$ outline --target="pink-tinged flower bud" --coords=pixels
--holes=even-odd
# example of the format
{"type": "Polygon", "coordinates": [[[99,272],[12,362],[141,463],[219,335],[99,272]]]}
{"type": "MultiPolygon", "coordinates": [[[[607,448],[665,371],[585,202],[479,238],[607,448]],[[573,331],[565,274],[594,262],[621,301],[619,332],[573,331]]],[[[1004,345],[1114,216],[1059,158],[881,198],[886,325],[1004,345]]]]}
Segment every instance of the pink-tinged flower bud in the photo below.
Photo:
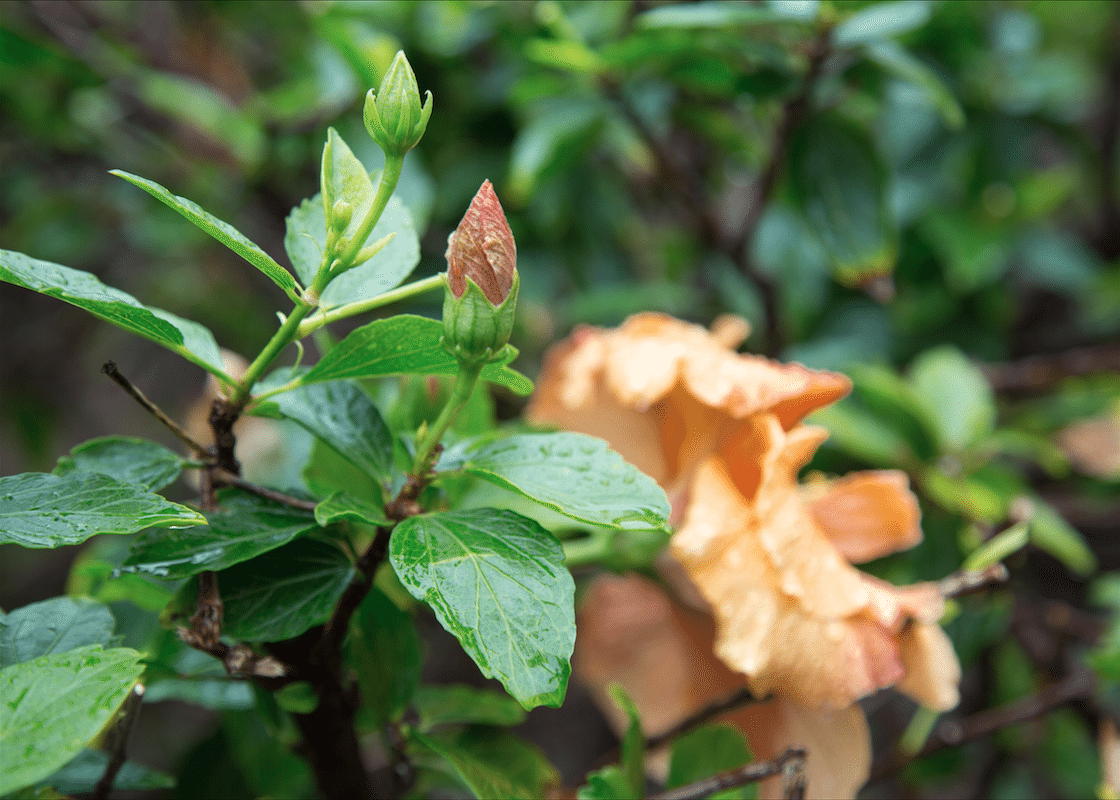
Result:
{"type": "Polygon", "coordinates": [[[462,361],[473,362],[492,359],[507,343],[512,330],[519,277],[516,268],[516,248],[512,232],[491,183],[487,180],[482,185],[457,228],[449,237],[446,256],[448,263],[444,309],[445,346],[462,361]]]}
{"type": "Polygon", "coordinates": [[[449,236],[446,256],[448,263],[448,282],[456,298],[461,298],[466,290],[465,278],[469,277],[479,286],[494,306],[500,305],[510,293],[516,269],[516,248],[512,232],[490,181],[486,180],[476,194],[456,230],[449,236]]]}

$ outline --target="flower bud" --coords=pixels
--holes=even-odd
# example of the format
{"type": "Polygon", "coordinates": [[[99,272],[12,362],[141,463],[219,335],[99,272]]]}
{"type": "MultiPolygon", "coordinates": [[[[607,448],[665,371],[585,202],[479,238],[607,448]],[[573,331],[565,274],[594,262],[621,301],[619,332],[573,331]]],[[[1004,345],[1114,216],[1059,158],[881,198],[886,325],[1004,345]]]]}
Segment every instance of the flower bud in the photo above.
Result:
{"type": "Polygon", "coordinates": [[[487,179],[476,194],[458,227],[449,237],[446,255],[448,266],[443,316],[445,346],[462,362],[490,361],[508,342],[512,330],[519,278],[516,269],[516,248],[512,233],[492,186],[487,179]]]}
{"type": "Polygon", "coordinates": [[[432,108],[431,92],[426,92],[426,99],[422,108],[417,82],[414,73],[403,52],[399,51],[385,74],[377,91],[370,89],[367,94],[364,109],[365,124],[370,135],[386,154],[401,156],[417,144],[426,129],[432,108]]]}

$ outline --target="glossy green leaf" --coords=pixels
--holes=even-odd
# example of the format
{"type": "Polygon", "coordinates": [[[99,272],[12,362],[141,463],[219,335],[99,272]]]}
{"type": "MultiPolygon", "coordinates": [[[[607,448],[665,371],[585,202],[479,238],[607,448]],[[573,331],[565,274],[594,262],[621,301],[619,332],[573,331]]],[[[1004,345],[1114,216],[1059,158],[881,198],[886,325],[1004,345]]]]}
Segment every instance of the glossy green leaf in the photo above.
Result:
{"type": "Polygon", "coordinates": [[[475,796],[487,800],[520,800],[543,797],[559,782],[559,774],[536,747],[504,730],[484,727],[471,727],[460,731],[443,731],[427,734],[412,732],[409,738],[445,759],[475,796]]]}
{"type": "Polygon", "coordinates": [[[565,694],[575,636],[572,575],[563,567],[563,551],[558,541],[536,522],[510,511],[483,508],[416,516],[403,521],[392,534],[389,557],[397,576],[413,596],[431,606],[443,627],[453,634],[487,677],[496,677],[526,709],[541,705],[559,707],[565,694]]]}
{"type": "Polygon", "coordinates": [[[64,456],[59,459],[53,474],[60,476],[73,472],[97,473],[109,476],[123,483],[140,485],[152,492],[158,491],[176,480],[184,467],[185,459],[157,443],[135,438],[117,437],[105,437],[87,441],[73,448],[68,456],[64,456]]]}
{"type": "Polygon", "coordinates": [[[935,425],[938,440],[943,450],[951,452],[961,451],[994,429],[996,414],[994,397],[990,386],[977,366],[955,347],[945,345],[926,351],[910,365],[909,380],[915,391],[918,399],[935,425]]]}
{"type": "Polygon", "coordinates": [[[503,726],[517,725],[525,720],[526,713],[520,704],[509,696],[465,685],[436,685],[429,684],[418,687],[413,699],[419,718],[419,729],[425,733],[435,727],[447,725],[476,724],[503,726]]]}
{"type": "Polygon", "coordinates": [[[384,491],[380,483],[339,454],[336,450],[319,439],[315,439],[310,456],[302,472],[302,478],[311,491],[317,496],[329,498],[325,501],[328,515],[341,512],[342,516],[327,516],[336,520],[348,518],[354,521],[357,517],[342,512],[349,502],[344,497],[358,498],[357,502],[375,504],[384,491]],[[332,501],[332,496],[341,492],[344,496],[332,501]]]}
{"type": "MultiPolygon", "coordinates": [[[[666,785],[667,789],[677,788],[748,764],[753,758],[742,731],[729,724],[716,724],[700,727],[686,733],[674,742],[666,785]]],[[[747,799],[757,797],[757,783],[715,793],[711,797],[717,800],[747,799]]]]}
{"type": "Polygon", "coordinates": [[[167,348],[230,383],[232,379],[224,373],[219,349],[210,331],[198,324],[157,308],[143,305],[135,298],[120,290],[107,286],[90,273],[33,258],[18,252],[0,250],[0,280],[57,298],[83,309],[97,317],[167,348]]]}
{"type": "MultiPolygon", "coordinates": [[[[321,296],[320,308],[326,309],[375,297],[399,285],[412,271],[419,261],[420,254],[418,238],[409,210],[393,196],[367,239],[371,244],[393,233],[393,238],[375,255],[332,280],[321,296]]],[[[322,261],[327,239],[326,218],[321,194],[317,194],[293,209],[287,220],[285,247],[299,277],[307,285],[313,281],[322,261]]],[[[332,130],[335,200],[345,200],[353,205],[353,213],[345,234],[353,235],[373,200],[374,192],[370,176],[339,136],[332,130]]]]}
{"type": "Polygon", "coordinates": [[[259,247],[231,225],[213,216],[188,199],[173,194],[166,188],[155,182],[118,169],[109,172],[134,184],[176,211],[202,230],[253,265],[295,300],[301,291],[292,275],[259,247]]]}
{"type": "Polygon", "coordinates": [[[789,179],[794,200],[827,255],[833,275],[843,284],[857,286],[892,271],[896,259],[898,232],[890,212],[886,183],[875,145],[866,131],[834,114],[820,114],[798,127],[791,138],[789,161],[789,179]]]}
{"type": "Polygon", "coordinates": [[[143,669],[136,651],[123,648],[104,651],[98,643],[61,653],[55,653],[0,669],[0,752],[6,754],[0,760],[0,795],[41,780],[56,771],[77,755],[102,728],[123,702],[143,669]]]}
{"type": "MultiPolygon", "coordinates": [[[[364,378],[406,374],[429,375],[456,375],[459,363],[442,347],[443,325],[439,321],[413,315],[400,315],[372,322],[353,331],[301,378],[303,385],[347,378],[364,378]]],[[[502,384],[518,395],[527,395],[533,390],[532,381],[504,364],[490,364],[483,369],[481,377],[485,380],[502,384]]],[[[509,361],[516,357],[516,351],[511,348],[509,361]]]]}
{"type": "Polygon", "coordinates": [[[1030,521],[1030,537],[1031,543],[1055,557],[1074,573],[1083,577],[1090,575],[1097,570],[1097,558],[1079,531],[1071,525],[1051,506],[1036,498],[1032,498],[1032,502],[1035,506],[1035,512],[1030,521]]]}
{"type": "Polygon", "coordinates": [[[294,421],[328,444],[349,461],[383,483],[387,483],[391,475],[392,461],[392,435],[369,396],[357,383],[342,380],[303,386],[273,398],[282,415],[294,421]]]}
{"type": "Polygon", "coordinates": [[[0,543],[14,542],[30,548],[48,548],[81,543],[93,535],[105,533],[135,533],[147,528],[184,527],[206,522],[205,518],[198,512],[155,495],[134,484],[125,484],[105,475],[80,472],[73,472],[63,476],[34,473],[0,477],[0,543]]]}
{"type": "Polygon", "coordinates": [[[930,67],[895,42],[888,40],[872,42],[865,47],[864,52],[867,58],[889,73],[902,80],[919,87],[925,91],[937,109],[945,123],[952,129],[959,129],[964,125],[965,119],[963,110],[952,92],[930,67]]]}
{"type": "Polygon", "coordinates": [[[356,497],[346,492],[335,492],[326,500],[318,504],[315,509],[315,518],[319,525],[325,527],[334,522],[345,520],[375,526],[391,524],[385,514],[384,503],[379,493],[366,497],[356,497]]]}
{"type": "Polygon", "coordinates": [[[115,622],[108,608],[100,603],[85,598],[57,597],[18,608],[7,615],[0,611],[0,668],[54,653],[60,653],[93,644],[109,647],[114,641],[113,631],[115,622]]]}
{"type": "MultiPolygon", "coordinates": [[[[58,770],[39,782],[36,786],[49,786],[64,794],[91,794],[103,775],[109,760],[109,754],[101,750],[87,748],[58,770]]],[[[176,785],[176,779],[171,775],[151,769],[135,762],[126,761],[114,778],[113,787],[114,792],[152,790],[172,788],[176,785]]]]}
{"type": "Polygon", "coordinates": [[[464,453],[449,451],[439,466],[450,470],[460,470],[512,491],[572,518],[595,525],[617,528],[646,529],[666,527],[670,509],[665,493],[653,480],[625,461],[602,440],[582,434],[563,432],[540,434],[521,434],[471,447],[464,453]]]}
{"type": "Polygon", "coordinates": [[[328,619],[341,595],[354,577],[354,569],[348,557],[337,546],[311,539],[300,539],[219,572],[217,577],[225,610],[223,632],[237,639],[249,641],[279,641],[293,638],[328,619]]]}
{"type": "Polygon", "coordinates": [[[220,509],[207,515],[209,526],[169,531],[148,531],[136,539],[127,558],[120,567],[122,572],[140,572],[171,579],[185,578],[207,570],[221,570],[280,547],[300,535],[316,529],[317,525],[311,512],[296,509],[237,490],[219,492],[220,509]]]}
{"type": "Polygon", "coordinates": [[[348,660],[356,669],[363,699],[382,726],[386,722],[399,722],[419,684],[421,663],[421,642],[411,615],[397,607],[383,592],[374,586],[366,597],[352,619],[347,644],[348,660]]]}
{"type": "Polygon", "coordinates": [[[872,42],[906,33],[922,26],[931,18],[931,5],[923,0],[900,0],[896,2],[885,2],[875,3],[860,9],[836,26],[832,35],[832,42],[838,46],[845,47],[872,42]]]}

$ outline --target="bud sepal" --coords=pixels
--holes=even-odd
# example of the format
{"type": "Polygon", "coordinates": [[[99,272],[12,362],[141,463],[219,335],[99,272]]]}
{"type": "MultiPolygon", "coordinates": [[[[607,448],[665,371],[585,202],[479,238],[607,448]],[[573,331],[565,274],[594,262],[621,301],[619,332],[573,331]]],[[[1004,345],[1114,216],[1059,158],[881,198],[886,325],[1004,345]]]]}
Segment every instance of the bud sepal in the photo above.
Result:
{"type": "Polygon", "coordinates": [[[427,90],[425,101],[421,107],[418,85],[414,73],[403,52],[399,50],[377,90],[370,89],[367,93],[364,108],[364,121],[369,134],[388,156],[402,157],[419,142],[425,131],[432,112],[432,94],[427,90]]]}
{"type": "Polygon", "coordinates": [[[497,307],[489,300],[481,287],[468,276],[465,280],[465,290],[461,297],[456,297],[444,274],[445,292],[443,311],[444,335],[441,340],[443,347],[463,365],[481,365],[506,361],[508,343],[514,326],[516,302],[519,286],[519,275],[514,271],[511,289],[504,300],[497,307]]]}

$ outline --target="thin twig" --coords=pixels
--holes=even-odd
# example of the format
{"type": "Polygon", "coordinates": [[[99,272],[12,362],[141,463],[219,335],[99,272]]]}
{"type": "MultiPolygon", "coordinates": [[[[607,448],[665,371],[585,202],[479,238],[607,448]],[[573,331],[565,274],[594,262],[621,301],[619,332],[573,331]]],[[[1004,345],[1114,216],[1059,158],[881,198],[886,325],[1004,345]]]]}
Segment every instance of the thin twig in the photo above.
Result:
{"type": "Polygon", "coordinates": [[[1120,345],[1108,343],[1103,345],[1069,349],[1058,353],[1033,355],[1014,361],[984,364],[980,368],[994,390],[998,392],[1025,392],[1043,390],[1067,378],[1102,372],[1120,372],[1120,345]]]}
{"type": "Polygon", "coordinates": [[[934,729],[925,746],[911,758],[896,753],[884,759],[872,769],[870,779],[874,780],[896,771],[912,760],[924,757],[949,747],[955,747],[985,737],[1003,728],[1030,720],[1076,700],[1091,696],[1097,683],[1093,674],[1089,669],[1081,669],[1070,674],[1064,679],[1020,700],[974,714],[960,721],[950,719],[940,722],[934,729]]]}
{"type": "Polygon", "coordinates": [[[698,800],[719,791],[741,786],[780,774],[788,774],[792,780],[787,780],[788,785],[783,795],[790,798],[797,798],[799,788],[803,794],[804,784],[804,769],[807,753],[804,748],[791,748],[771,760],[753,763],[700,780],[682,787],[651,796],[649,800],[698,800]]]}
{"type": "Polygon", "coordinates": [[[155,418],[196,453],[199,458],[208,463],[214,461],[214,456],[208,448],[198,443],[181,427],[149,399],[121,373],[114,361],[110,360],[103,364],[101,371],[109,377],[155,418]]]}
{"type": "Polygon", "coordinates": [[[937,583],[940,594],[946,599],[959,597],[983,591],[993,585],[1005,583],[1009,580],[1009,573],[1006,567],[1001,563],[996,563],[982,570],[963,570],[953,573],[942,579],[937,583]]]}
{"type": "Polygon", "coordinates": [[[305,511],[314,511],[318,503],[313,501],[295,497],[250,482],[219,467],[215,467],[211,470],[213,475],[220,483],[238,488],[266,499],[305,511]]]}
{"type": "Polygon", "coordinates": [[[748,704],[762,702],[770,698],[757,698],[748,688],[743,688],[726,697],[700,709],[679,722],[668,730],[650,737],[646,741],[646,749],[655,749],[697,726],[701,725],[729,711],[748,704]]]}
{"type": "Polygon", "coordinates": [[[132,728],[140,710],[145,690],[143,684],[137,683],[133,687],[124,701],[120,714],[108,737],[109,759],[102,775],[94,789],[93,800],[105,800],[111,791],[117,774],[126,760],[126,747],[132,728]]]}

